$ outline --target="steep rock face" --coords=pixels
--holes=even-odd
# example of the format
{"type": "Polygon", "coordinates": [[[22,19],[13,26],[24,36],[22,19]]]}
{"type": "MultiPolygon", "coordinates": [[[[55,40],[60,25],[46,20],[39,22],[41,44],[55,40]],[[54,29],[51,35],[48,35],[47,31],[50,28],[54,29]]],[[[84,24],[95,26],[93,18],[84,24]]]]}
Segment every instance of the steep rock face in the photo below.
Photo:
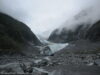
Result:
{"type": "Polygon", "coordinates": [[[84,39],[86,34],[86,32],[88,28],[88,25],[87,27],[83,27],[83,25],[79,25],[74,31],[70,30],[66,30],[64,27],[60,33],[59,32],[58,33],[59,29],[57,29],[54,31],[52,33],[48,40],[53,42],[62,43],[66,43],[71,41],[75,41],[79,39],[84,39]]]}
{"type": "Polygon", "coordinates": [[[90,40],[95,42],[96,41],[100,41],[100,21],[99,21],[96,23],[91,27],[89,29],[87,32],[86,36],[85,37],[90,40]]]}
{"type": "Polygon", "coordinates": [[[98,22],[92,25],[91,27],[88,25],[84,27],[84,25],[79,25],[74,31],[70,30],[62,29],[63,30],[59,33],[58,34],[59,29],[57,29],[54,31],[52,33],[48,40],[54,42],[60,43],[64,43],[78,40],[83,39],[88,39],[88,40],[96,42],[96,41],[100,41],[100,21],[98,21],[98,22]]]}
{"type": "Polygon", "coordinates": [[[8,51],[12,49],[15,50],[28,49],[26,48],[31,47],[35,45],[41,45],[41,43],[38,39],[30,29],[30,28],[23,23],[19,21],[18,21],[11,17],[2,13],[0,13],[0,51],[4,50],[2,51],[8,50],[8,51]]]}

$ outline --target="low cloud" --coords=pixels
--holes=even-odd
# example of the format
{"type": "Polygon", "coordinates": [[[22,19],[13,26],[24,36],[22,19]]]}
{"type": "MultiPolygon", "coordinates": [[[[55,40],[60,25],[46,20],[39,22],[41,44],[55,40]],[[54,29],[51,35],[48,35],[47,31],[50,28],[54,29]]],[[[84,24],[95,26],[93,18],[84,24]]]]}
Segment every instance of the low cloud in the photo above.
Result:
{"type": "Polygon", "coordinates": [[[87,21],[91,21],[89,20],[90,18],[92,22],[94,22],[98,20],[100,16],[100,10],[99,8],[100,4],[100,0],[0,0],[0,12],[6,13],[7,14],[23,22],[29,26],[35,34],[39,35],[44,36],[44,34],[44,33],[48,33],[48,35],[45,35],[45,37],[48,37],[51,32],[55,29],[61,26],[61,27],[64,26],[67,28],[71,28],[75,27],[73,25],[77,26],[74,23],[86,22],[87,24],[87,21]],[[81,17],[81,19],[77,20],[75,19],[75,15],[76,15],[82,11],[84,10],[88,11],[86,10],[89,9],[88,14],[88,16],[86,17],[81,17]]]}

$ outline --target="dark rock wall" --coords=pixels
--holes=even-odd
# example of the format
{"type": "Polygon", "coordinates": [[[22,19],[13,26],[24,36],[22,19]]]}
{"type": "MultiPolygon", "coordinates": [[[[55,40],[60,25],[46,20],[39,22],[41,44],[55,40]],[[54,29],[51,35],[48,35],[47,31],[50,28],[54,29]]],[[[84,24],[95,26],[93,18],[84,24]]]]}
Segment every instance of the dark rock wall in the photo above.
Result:
{"type": "Polygon", "coordinates": [[[59,29],[55,29],[57,30],[53,31],[48,40],[53,42],[60,43],[64,43],[78,40],[82,39],[86,39],[87,41],[87,39],[94,42],[100,41],[100,21],[98,21],[98,22],[94,24],[90,27],[90,25],[85,26],[87,25],[84,26],[84,23],[83,25],[79,25],[74,31],[70,30],[63,29],[59,34],[56,33],[60,30],[59,29]]]}
{"type": "Polygon", "coordinates": [[[87,38],[90,40],[95,42],[96,41],[100,41],[100,21],[99,21],[96,23],[90,28],[89,29],[87,32],[86,37],[87,38]]]}
{"type": "Polygon", "coordinates": [[[36,45],[42,45],[40,41],[39,40],[31,30],[28,26],[21,22],[16,20],[13,18],[9,16],[2,13],[0,13],[0,51],[2,51],[2,49],[5,50],[10,50],[8,49],[12,50],[10,49],[19,50],[23,49],[23,47],[26,47],[31,46],[29,47],[36,45]]]}

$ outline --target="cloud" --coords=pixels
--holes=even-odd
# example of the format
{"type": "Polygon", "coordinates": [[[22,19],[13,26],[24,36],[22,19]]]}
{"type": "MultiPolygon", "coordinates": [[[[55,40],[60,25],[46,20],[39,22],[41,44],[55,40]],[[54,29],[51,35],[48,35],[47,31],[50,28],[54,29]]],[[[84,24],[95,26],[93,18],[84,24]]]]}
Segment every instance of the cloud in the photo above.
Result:
{"type": "MultiPolygon", "coordinates": [[[[13,17],[27,24],[32,30],[35,34],[39,35],[44,36],[44,34],[42,33],[48,32],[48,36],[45,35],[46,36],[44,37],[48,37],[51,32],[55,29],[62,25],[65,21],[69,20],[70,18],[74,16],[82,10],[86,8],[91,7],[98,6],[98,7],[95,7],[95,9],[98,9],[98,10],[96,10],[97,13],[99,9],[100,2],[100,0],[0,0],[0,12],[2,12],[8,14],[13,17]]],[[[94,17],[96,18],[95,15],[94,17]]],[[[69,26],[72,27],[74,26],[69,26]]]]}

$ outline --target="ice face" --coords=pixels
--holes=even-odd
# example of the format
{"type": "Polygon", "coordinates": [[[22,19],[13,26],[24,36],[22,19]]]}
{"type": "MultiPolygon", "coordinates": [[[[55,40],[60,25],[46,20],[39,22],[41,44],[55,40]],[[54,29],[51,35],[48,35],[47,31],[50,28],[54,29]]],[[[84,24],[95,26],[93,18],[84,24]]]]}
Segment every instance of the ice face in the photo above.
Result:
{"type": "Polygon", "coordinates": [[[52,52],[53,53],[57,52],[61,50],[67,46],[68,46],[68,43],[63,43],[65,44],[59,43],[53,43],[49,45],[48,45],[50,49],[52,52]]]}
{"type": "Polygon", "coordinates": [[[42,47],[40,47],[40,52],[41,50],[40,54],[49,55],[55,54],[54,53],[59,51],[68,46],[70,44],[66,43],[53,43],[46,40],[42,40],[42,43],[46,45],[42,47]]]}

